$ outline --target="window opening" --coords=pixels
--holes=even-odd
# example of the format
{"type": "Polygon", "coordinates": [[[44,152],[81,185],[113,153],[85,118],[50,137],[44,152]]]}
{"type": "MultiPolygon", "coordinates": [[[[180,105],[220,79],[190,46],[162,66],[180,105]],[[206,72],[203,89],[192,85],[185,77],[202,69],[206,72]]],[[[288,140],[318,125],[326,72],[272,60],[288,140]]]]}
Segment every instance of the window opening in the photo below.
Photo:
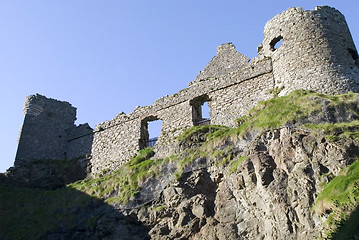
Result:
{"type": "Polygon", "coordinates": [[[193,124],[196,125],[206,125],[210,124],[210,110],[208,104],[209,99],[207,95],[203,95],[192,100],[191,101],[190,103],[192,107],[192,116],[193,124]]]}
{"type": "Polygon", "coordinates": [[[140,146],[140,150],[141,149],[149,147],[153,147],[156,143],[161,132],[162,122],[162,120],[155,116],[149,116],[151,117],[147,117],[141,121],[141,137],[139,142],[140,146]]]}
{"type": "Polygon", "coordinates": [[[280,46],[281,48],[281,46],[283,42],[283,37],[281,36],[279,36],[275,38],[270,42],[270,50],[273,51],[277,50],[280,46]]]}

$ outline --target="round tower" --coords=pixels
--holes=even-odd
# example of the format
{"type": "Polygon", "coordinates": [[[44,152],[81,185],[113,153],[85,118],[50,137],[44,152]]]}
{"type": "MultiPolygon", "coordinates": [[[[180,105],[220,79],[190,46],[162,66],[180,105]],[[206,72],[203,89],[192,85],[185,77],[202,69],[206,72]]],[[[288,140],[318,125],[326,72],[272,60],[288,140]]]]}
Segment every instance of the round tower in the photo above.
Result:
{"type": "Polygon", "coordinates": [[[291,8],[284,12],[276,16],[265,25],[263,43],[258,49],[259,56],[272,58],[273,72],[276,87],[281,90],[280,95],[286,95],[291,91],[297,89],[306,89],[328,94],[332,94],[343,93],[349,91],[359,92],[359,61],[358,54],[344,16],[334,8],[325,6],[318,7],[314,10],[305,11],[301,8],[291,8]]]}

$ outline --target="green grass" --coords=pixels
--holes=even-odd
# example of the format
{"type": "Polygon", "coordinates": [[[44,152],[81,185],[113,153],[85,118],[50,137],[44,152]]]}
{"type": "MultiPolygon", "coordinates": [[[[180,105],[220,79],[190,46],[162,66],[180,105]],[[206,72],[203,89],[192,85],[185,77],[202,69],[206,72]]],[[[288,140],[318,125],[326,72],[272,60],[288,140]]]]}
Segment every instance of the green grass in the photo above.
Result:
{"type": "Polygon", "coordinates": [[[204,141],[210,141],[214,140],[223,136],[229,131],[231,130],[231,128],[223,126],[217,125],[205,125],[201,126],[195,126],[188,129],[184,131],[181,135],[177,137],[177,140],[182,141],[189,141],[193,139],[193,138],[202,134],[205,135],[204,141]]]}
{"type": "Polygon", "coordinates": [[[94,179],[89,178],[67,185],[70,187],[86,193],[93,196],[103,199],[108,203],[112,204],[116,203],[127,204],[129,200],[139,193],[141,183],[147,178],[156,175],[160,175],[161,166],[165,160],[159,159],[148,159],[154,155],[152,148],[147,148],[139,151],[138,155],[125,164],[118,170],[108,174],[109,175],[104,175],[94,179]]]}
{"type": "Polygon", "coordinates": [[[225,153],[223,150],[219,149],[215,150],[211,155],[211,159],[212,158],[222,157],[225,153]]]}
{"type": "Polygon", "coordinates": [[[246,156],[242,156],[238,159],[230,162],[229,166],[228,175],[229,175],[237,170],[240,165],[244,160],[248,159],[248,157],[246,156]]]}
{"type": "Polygon", "coordinates": [[[175,179],[177,179],[178,180],[181,176],[183,172],[183,169],[189,164],[195,160],[207,154],[206,152],[202,152],[199,147],[195,149],[187,149],[183,151],[180,154],[174,155],[171,157],[172,162],[176,162],[177,166],[177,169],[175,173],[174,172],[175,179]]]}
{"type": "Polygon", "coordinates": [[[333,178],[330,182],[326,184],[316,200],[313,209],[315,212],[321,215],[330,213],[330,214],[326,222],[325,231],[325,235],[330,239],[336,235],[335,239],[350,239],[357,229],[358,225],[358,217],[351,216],[358,206],[359,204],[359,161],[355,161],[354,163],[341,171],[339,175],[333,178]],[[338,229],[342,229],[339,235],[338,233],[338,229]]]}
{"type": "Polygon", "coordinates": [[[157,212],[159,212],[168,207],[166,206],[168,205],[162,205],[154,207],[154,210],[157,212]]]}
{"type": "Polygon", "coordinates": [[[303,127],[311,130],[315,132],[318,132],[325,135],[328,140],[337,141],[342,138],[351,138],[356,140],[359,141],[359,120],[355,120],[350,122],[330,123],[316,124],[309,123],[304,125],[303,127]]]}
{"type": "Polygon", "coordinates": [[[180,142],[185,143],[190,147],[178,154],[171,156],[171,162],[177,162],[177,170],[175,173],[175,178],[178,180],[181,176],[185,167],[193,161],[202,157],[209,158],[219,158],[225,155],[225,151],[231,150],[230,148],[223,150],[218,148],[217,145],[225,145],[225,139],[229,132],[234,129],[228,127],[216,125],[205,125],[201,126],[195,126],[190,128],[185,131],[176,139],[180,142]]]}
{"type": "Polygon", "coordinates": [[[354,118],[359,119],[359,113],[356,102],[356,94],[350,93],[332,96],[320,94],[314,92],[302,90],[297,90],[292,92],[287,96],[275,98],[261,102],[246,115],[236,120],[238,127],[236,132],[242,135],[252,130],[260,131],[270,129],[281,127],[287,124],[293,124],[307,120],[309,116],[322,114],[323,102],[327,102],[327,108],[331,110],[331,112],[335,113],[334,108],[339,108],[348,113],[352,114],[354,118]]]}
{"type": "Polygon", "coordinates": [[[309,116],[312,112],[320,110],[320,99],[317,94],[306,91],[298,90],[293,92],[289,95],[284,97],[275,98],[270,100],[259,103],[258,106],[251,110],[248,115],[241,119],[237,121],[239,125],[239,130],[264,129],[268,129],[280,127],[289,122],[294,122],[301,118],[309,116]],[[312,95],[312,98],[307,97],[312,95]]]}

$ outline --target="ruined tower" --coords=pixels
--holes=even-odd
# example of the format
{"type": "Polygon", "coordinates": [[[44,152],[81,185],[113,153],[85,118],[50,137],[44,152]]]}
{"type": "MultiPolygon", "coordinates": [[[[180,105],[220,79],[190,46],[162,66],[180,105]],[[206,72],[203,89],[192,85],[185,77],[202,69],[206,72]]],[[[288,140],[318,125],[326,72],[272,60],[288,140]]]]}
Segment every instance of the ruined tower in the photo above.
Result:
{"type": "Polygon", "coordinates": [[[359,63],[358,54],[344,16],[340,12],[333,8],[327,6],[323,6],[312,10],[305,11],[301,8],[291,8],[284,12],[277,15],[265,25],[263,43],[259,48],[259,55],[272,58],[273,67],[273,74],[275,81],[275,86],[283,89],[280,95],[287,95],[291,90],[299,89],[314,90],[322,93],[333,94],[359,90],[359,63]],[[278,46],[281,40],[283,45],[278,46]]]}
{"type": "Polygon", "coordinates": [[[18,148],[15,160],[15,167],[29,161],[41,159],[66,159],[67,138],[70,129],[75,128],[74,122],[76,119],[76,108],[72,107],[70,103],[47,98],[41,95],[37,94],[26,97],[24,108],[24,112],[25,116],[19,139],[18,148]]]}

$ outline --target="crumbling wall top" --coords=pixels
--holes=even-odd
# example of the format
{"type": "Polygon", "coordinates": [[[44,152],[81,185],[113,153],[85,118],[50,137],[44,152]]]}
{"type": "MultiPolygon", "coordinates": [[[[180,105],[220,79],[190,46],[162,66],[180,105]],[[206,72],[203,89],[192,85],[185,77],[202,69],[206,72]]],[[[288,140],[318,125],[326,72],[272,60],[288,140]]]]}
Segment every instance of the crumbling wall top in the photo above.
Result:
{"type": "Polygon", "coordinates": [[[38,116],[42,114],[47,114],[48,117],[55,117],[59,119],[66,118],[70,122],[75,122],[76,118],[76,108],[72,106],[69,102],[48,98],[44,96],[39,94],[34,94],[36,95],[31,95],[26,97],[24,106],[23,110],[25,115],[31,115],[38,116]]]}
{"type": "Polygon", "coordinates": [[[199,74],[194,81],[190,82],[189,85],[195,84],[205,79],[212,77],[218,77],[248,66],[250,65],[250,59],[237,51],[232,43],[227,43],[221,45],[217,47],[217,54],[199,74]]]}

